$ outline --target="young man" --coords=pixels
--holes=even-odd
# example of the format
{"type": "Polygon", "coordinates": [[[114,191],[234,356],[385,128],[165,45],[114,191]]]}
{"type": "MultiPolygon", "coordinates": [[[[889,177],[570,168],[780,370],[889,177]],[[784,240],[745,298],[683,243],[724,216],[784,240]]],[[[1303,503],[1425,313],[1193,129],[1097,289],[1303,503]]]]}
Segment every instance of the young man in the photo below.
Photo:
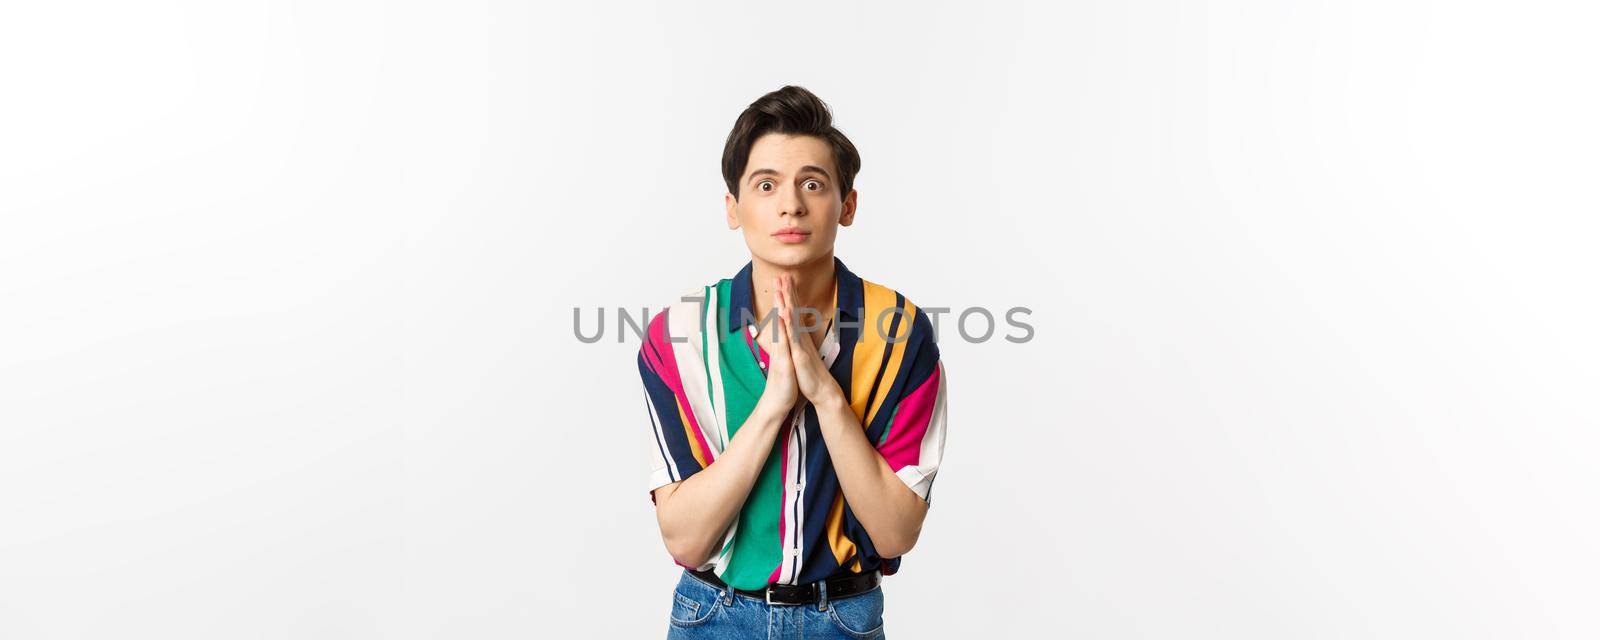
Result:
{"type": "Polygon", "coordinates": [[[668,638],[883,638],[881,575],[893,575],[918,538],[944,445],[946,379],[929,319],[923,310],[889,287],[858,278],[833,254],[836,232],[853,222],[858,202],[852,183],[861,163],[854,145],[832,125],[828,106],[804,88],[788,86],[761,97],[740,115],[727,139],[722,162],[728,227],[741,230],[752,259],[734,276],[693,290],[652,318],[637,359],[651,417],[653,464],[650,489],[665,547],[683,571],[674,593],[668,638]]]}

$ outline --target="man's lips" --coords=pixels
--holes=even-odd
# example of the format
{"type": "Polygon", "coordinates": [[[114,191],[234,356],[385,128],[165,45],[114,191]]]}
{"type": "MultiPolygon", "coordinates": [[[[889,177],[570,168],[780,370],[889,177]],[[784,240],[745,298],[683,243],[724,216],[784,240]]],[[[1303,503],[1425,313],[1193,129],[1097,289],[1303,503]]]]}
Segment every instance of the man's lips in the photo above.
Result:
{"type": "Polygon", "coordinates": [[[787,243],[795,243],[802,242],[809,238],[811,232],[796,228],[791,228],[778,231],[770,235],[780,241],[787,243]]]}

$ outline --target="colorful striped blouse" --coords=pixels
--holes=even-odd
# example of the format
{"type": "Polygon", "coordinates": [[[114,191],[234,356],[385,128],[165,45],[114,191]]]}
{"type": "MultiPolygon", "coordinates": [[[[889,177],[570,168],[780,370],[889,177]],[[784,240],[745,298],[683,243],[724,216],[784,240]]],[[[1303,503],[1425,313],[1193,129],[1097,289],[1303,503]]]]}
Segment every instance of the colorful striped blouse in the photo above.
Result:
{"type": "MultiPolygon", "coordinates": [[[[685,479],[712,464],[752,411],[765,386],[766,353],[752,336],[756,331],[751,262],[734,276],[689,292],[651,319],[637,358],[652,430],[648,441],[653,464],[648,483],[653,504],[655,488],[685,479]]],[[[876,448],[896,474],[918,496],[931,503],[931,488],[944,449],[946,378],[928,315],[897,291],[856,277],[836,256],[835,313],[819,351],[876,448]]],[[[780,432],[738,516],[724,536],[721,550],[697,570],[712,570],[734,588],[759,589],[770,584],[802,584],[832,576],[880,570],[887,576],[897,572],[901,557],[882,558],[845,499],[822,435],[815,408],[801,398],[801,406],[780,432]]]]}

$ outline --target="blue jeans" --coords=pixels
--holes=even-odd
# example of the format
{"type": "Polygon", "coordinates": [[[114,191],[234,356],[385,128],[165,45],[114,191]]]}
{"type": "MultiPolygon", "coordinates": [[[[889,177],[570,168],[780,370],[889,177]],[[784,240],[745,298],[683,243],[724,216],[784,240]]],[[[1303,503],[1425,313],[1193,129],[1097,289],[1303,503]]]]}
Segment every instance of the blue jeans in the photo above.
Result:
{"type": "Polygon", "coordinates": [[[882,615],[884,602],[881,584],[869,591],[838,599],[825,597],[818,603],[795,605],[769,605],[765,601],[710,584],[685,570],[675,588],[669,623],[668,640],[706,639],[711,640],[742,639],[821,639],[880,640],[885,638],[882,615]]]}

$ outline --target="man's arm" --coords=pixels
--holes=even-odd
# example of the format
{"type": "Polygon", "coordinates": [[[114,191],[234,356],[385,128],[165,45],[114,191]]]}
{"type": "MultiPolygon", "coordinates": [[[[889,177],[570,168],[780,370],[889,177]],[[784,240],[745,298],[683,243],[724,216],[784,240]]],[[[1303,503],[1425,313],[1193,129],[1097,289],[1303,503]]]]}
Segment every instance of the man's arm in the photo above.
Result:
{"type": "Polygon", "coordinates": [[[821,431],[842,489],[853,513],[867,531],[879,556],[883,558],[899,557],[910,551],[916,543],[930,505],[896,475],[885,459],[867,439],[864,427],[841,395],[816,405],[821,431]]]}
{"type": "Polygon", "coordinates": [[[702,566],[719,550],[725,533],[744,504],[788,414],[784,409],[777,408],[764,397],[731,439],[721,455],[711,464],[686,479],[657,488],[654,492],[658,523],[668,551],[679,564],[693,568],[702,566]]]}
{"type": "Polygon", "coordinates": [[[652,493],[663,538],[669,552],[680,565],[695,568],[702,566],[718,552],[726,532],[743,506],[780,432],[799,398],[799,392],[788,350],[775,348],[769,355],[769,365],[762,393],[751,413],[738,429],[715,461],[677,482],[659,487],[652,493]]]}
{"type": "MultiPolygon", "coordinates": [[[[910,551],[917,541],[929,507],[925,488],[914,488],[895,471],[881,450],[868,441],[862,424],[847,400],[838,382],[829,372],[812,339],[804,334],[811,330],[802,326],[792,306],[794,288],[792,280],[780,276],[777,297],[790,360],[794,364],[797,383],[803,395],[815,405],[823,437],[843,492],[852,512],[865,528],[879,556],[883,558],[899,557],[910,551]]],[[[923,341],[917,350],[920,367],[913,363],[912,370],[928,371],[938,363],[937,346],[931,341],[931,328],[924,313],[918,308],[910,336],[923,341]]],[[[915,393],[907,419],[932,406],[930,393],[915,393]]],[[[914,437],[900,436],[893,444],[898,446],[921,441],[928,430],[917,431],[906,429],[901,432],[914,432],[914,437]]],[[[942,453],[942,425],[936,434],[940,439],[938,447],[942,453]]],[[[927,487],[930,482],[917,481],[918,487],[927,487]]],[[[902,399],[896,412],[907,403],[902,399]]],[[[923,384],[936,381],[930,377],[923,384]]],[[[897,456],[903,466],[904,456],[897,456]]]]}

